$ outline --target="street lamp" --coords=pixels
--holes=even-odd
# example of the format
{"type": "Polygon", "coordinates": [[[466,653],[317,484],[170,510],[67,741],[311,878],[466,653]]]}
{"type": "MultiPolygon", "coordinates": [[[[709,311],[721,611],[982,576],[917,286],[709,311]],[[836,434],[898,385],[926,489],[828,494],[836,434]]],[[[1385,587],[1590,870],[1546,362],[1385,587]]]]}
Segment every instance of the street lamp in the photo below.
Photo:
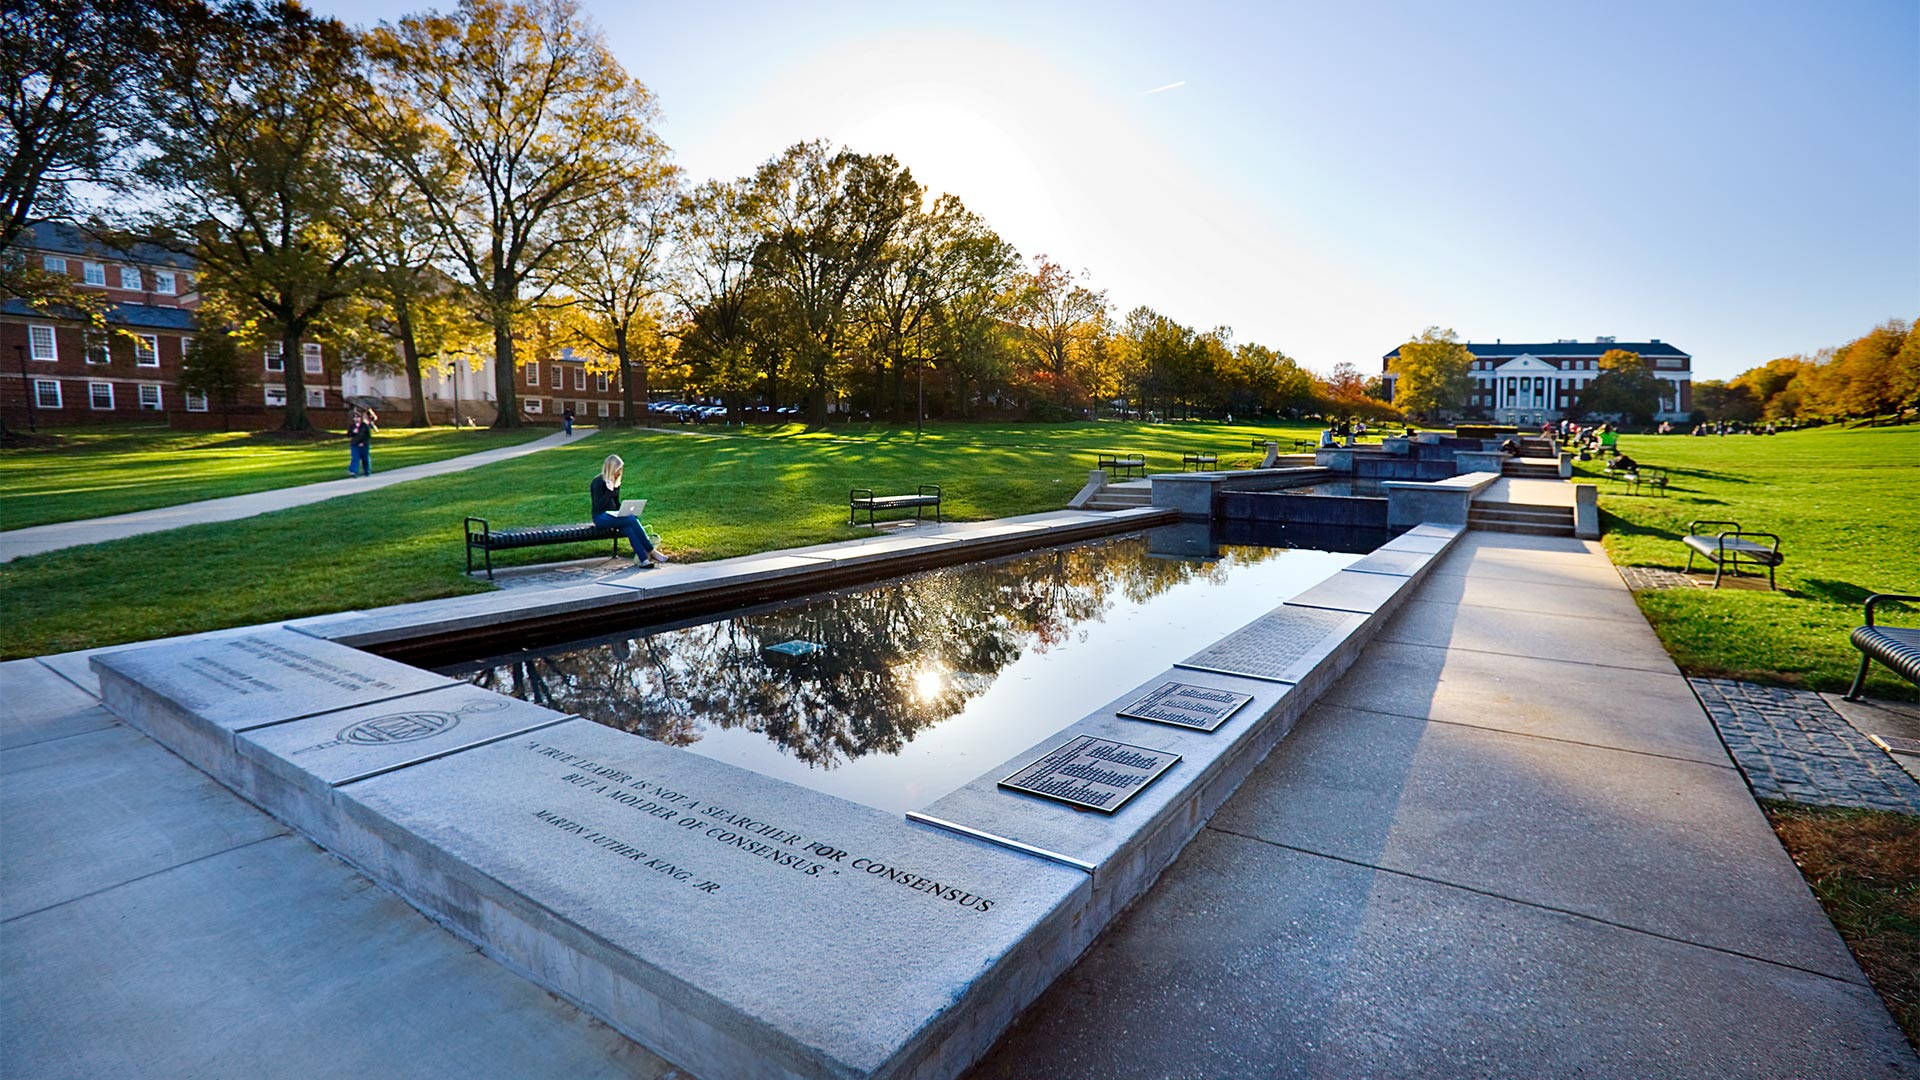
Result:
{"type": "Polygon", "coordinates": [[[28,378],[25,358],[26,350],[25,345],[16,345],[15,347],[23,392],[25,396],[26,408],[30,431],[37,431],[35,407],[35,391],[28,378]]]}

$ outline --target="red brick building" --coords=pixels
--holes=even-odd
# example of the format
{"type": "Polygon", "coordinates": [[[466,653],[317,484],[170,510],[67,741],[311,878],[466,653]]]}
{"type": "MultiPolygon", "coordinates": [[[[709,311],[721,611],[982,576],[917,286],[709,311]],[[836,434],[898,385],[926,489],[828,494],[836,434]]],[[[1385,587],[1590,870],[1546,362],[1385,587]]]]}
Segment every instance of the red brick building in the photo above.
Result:
{"type": "MultiPolygon", "coordinates": [[[[81,319],[38,311],[16,297],[0,300],[0,410],[11,424],[49,426],[105,422],[165,421],[177,427],[268,427],[280,424],[285,400],[284,363],[278,343],[270,343],[254,357],[253,385],[227,413],[216,413],[202,395],[188,395],[179,388],[181,362],[195,334],[198,303],[193,260],[150,244],[126,250],[109,248],[74,226],[43,222],[30,229],[14,254],[50,273],[66,275],[78,290],[99,291],[105,298],[108,325],[124,333],[97,334],[81,319]]],[[[345,424],[337,358],[330,360],[317,343],[302,343],[298,360],[306,374],[308,405],[320,426],[345,424]]]]}
{"type": "MultiPolygon", "coordinates": [[[[591,423],[623,416],[625,406],[618,372],[590,371],[585,359],[566,348],[558,357],[522,362],[519,373],[518,399],[522,412],[530,418],[557,420],[569,406],[574,410],[578,423],[591,423]]],[[[644,414],[645,396],[636,392],[635,410],[644,414]]]]}
{"type": "MultiPolygon", "coordinates": [[[[1474,357],[1470,374],[1474,385],[1467,404],[1470,415],[1487,416],[1499,422],[1528,426],[1575,416],[1581,392],[1598,374],[1598,357],[1614,348],[1639,354],[1662,385],[1662,401],[1656,420],[1684,421],[1692,410],[1690,355],[1656,338],[1645,342],[1619,342],[1608,336],[1588,342],[1566,339],[1551,343],[1513,344],[1464,343],[1474,357]]],[[[1400,351],[1396,349],[1382,357],[1382,370],[1390,401],[1394,377],[1389,367],[1400,351]]]]}

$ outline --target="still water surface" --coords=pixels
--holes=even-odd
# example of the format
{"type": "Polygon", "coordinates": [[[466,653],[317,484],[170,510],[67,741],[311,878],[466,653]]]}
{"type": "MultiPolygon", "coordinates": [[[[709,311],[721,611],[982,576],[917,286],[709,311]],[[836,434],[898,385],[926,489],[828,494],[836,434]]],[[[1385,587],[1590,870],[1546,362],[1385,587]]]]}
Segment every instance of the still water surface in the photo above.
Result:
{"type": "Polygon", "coordinates": [[[1075,720],[1101,703],[1240,626],[1355,560],[1353,554],[1248,546],[1222,546],[1210,561],[1157,554],[1183,548],[1176,532],[1158,530],[922,573],[725,616],[698,625],[630,633],[446,668],[480,685],[807,787],[893,812],[921,808],[1075,720]]]}

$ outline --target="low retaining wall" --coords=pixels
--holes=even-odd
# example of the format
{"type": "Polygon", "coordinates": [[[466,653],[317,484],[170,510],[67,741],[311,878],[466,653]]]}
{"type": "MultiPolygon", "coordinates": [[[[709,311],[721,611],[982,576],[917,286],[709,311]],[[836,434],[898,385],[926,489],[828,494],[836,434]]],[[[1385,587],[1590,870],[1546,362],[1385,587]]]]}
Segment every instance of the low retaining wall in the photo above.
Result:
{"type": "Polygon", "coordinates": [[[1382,486],[1387,490],[1388,524],[1393,527],[1409,526],[1427,522],[1465,526],[1473,497],[1500,478],[1500,474],[1496,471],[1463,474],[1449,479],[1425,483],[1385,482],[1382,486]]]}
{"type": "Polygon", "coordinates": [[[1232,491],[1263,491],[1298,486],[1326,479],[1333,475],[1329,470],[1311,465],[1268,469],[1154,474],[1151,478],[1153,507],[1175,511],[1187,519],[1210,519],[1216,515],[1216,501],[1222,494],[1232,491]]]}

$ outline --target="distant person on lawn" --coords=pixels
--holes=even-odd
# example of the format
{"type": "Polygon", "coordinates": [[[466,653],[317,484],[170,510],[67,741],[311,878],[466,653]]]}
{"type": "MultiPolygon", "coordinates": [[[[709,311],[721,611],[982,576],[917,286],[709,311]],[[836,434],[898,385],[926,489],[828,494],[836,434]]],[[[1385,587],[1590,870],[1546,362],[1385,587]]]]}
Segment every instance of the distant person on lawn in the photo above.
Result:
{"type": "Polygon", "coordinates": [[[656,548],[646,534],[638,515],[621,513],[620,489],[624,470],[624,461],[617,455],[610,454],[604,459],[601,471],[590,484],[592,523],[598,527],[621,530],[630,542],[637,564],[646,566],[669,561],[668,556],[656,548]]]}
{"type": "Polygon", "coordinates": [[[377,427],[377,416],[372,409],[354,408],[348,432],[350,452],[349,474],[355,476],[371,476],[370,451],[371,436],[377,427]]]}
{"type": "Polygon", "coordinates": [[[568,436],[572,434],[575,421],[575,413],[570,406],[563,411],[563,433],[568,436]]]}

